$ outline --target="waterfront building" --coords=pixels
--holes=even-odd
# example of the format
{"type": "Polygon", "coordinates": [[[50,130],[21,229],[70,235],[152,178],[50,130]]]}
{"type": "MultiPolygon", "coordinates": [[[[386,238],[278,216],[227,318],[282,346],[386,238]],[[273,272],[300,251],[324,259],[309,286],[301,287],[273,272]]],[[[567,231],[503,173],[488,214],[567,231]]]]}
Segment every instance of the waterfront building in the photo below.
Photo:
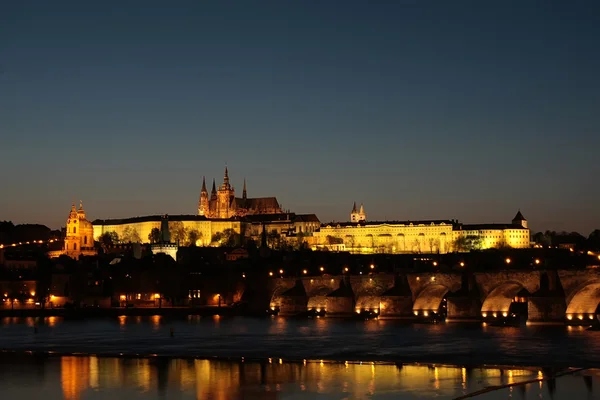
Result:
{"type": "Polygon", "coordinates": [[[517,248],[526,248],[530,246],[530,233],[526,220],[519,211],[510,224],[463,224],[453,220],[399,221],[367,221],[364,206],[360,206],[360,212],[356,211],[355,204],[350,214],[350,222],[330,223],[322,225],[319,231],[313,234],[313,243],[312,248],[316,250],[347,251],[360,254],[381,253],[446,253],[454,251],[468,251],[474,249],[485,249],[506,247],[517,248]]]}

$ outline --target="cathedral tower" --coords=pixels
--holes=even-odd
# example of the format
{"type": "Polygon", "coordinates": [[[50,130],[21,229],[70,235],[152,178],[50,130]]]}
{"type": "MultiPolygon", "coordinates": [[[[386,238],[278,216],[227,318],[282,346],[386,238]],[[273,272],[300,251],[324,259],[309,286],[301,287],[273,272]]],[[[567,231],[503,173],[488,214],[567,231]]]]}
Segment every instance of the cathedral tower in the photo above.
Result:
{"type": "Polygon", "coordinates": [[[363,204],[361,202],[359,213],[359,221],[366,221],[366,215],[363,204]]]}
{"type": "Polygon", "coordinates": [[[203,181],[202,186],[199,203],[198,210],[198,215],[203,216],[208,216],[209,214],[209,200],[208,193],[206,187],[205,181],[205,177],[203,177],[203,181]]]}
{"type": "Polygon", "coordinates": [[[226,166],[223,184],[220,186],[217,192],[217,217],[226,219],[232,217],[236,208],[231,206],[235,199],[235,195],[233,187],[232,187],[229,182],[228,170],[226,166]]]}

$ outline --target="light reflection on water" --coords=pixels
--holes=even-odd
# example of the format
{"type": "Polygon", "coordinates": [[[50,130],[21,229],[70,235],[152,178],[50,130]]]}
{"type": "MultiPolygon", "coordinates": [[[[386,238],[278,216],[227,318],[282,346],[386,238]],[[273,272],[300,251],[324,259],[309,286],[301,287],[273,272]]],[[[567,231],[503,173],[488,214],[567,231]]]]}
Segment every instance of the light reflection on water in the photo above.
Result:
{"type": "MultiPolygon", "coordinates": [[[[530,380],[538,377],[538,370],[525,369],[471,368],[447,366],[378,364],[370,363],[288,362],[273,359],[271,363],[191,359],[143,358],[116,358],[89,356],[72,356],[41,358],[30,356],[3,355],[0,359],[0,391],[4,398],[33,398],[77,400],[89,398],[100,399],[172,398],[191,399],[310,399],[320,396],[330,399],[400,399],[407,400],[428,398],[451,399],[490,386],[530,380]]],[[[552,384],[547,381],[508,388],[478,396],[477,399],[496,400],[510,398],[514,392],[522,399],[540,399],[595,398],[595,388],[600,382],[595,372],[560,377],[552,384]]]]}
{"type": "Polygon", "coordinates": [[[0,318],[0,349],[27,351],[54,351],[64,353],[78,352],[109,355],[120,354],[155,354],[176,357],[244,357],[251,358],[280,357],[297,360],[308,359],[387,361],[410,363],[419,362],[471,365],[485,364],[560,367],[595,367],[600,365],[600,331],[591,331],[583,327],[543,326],[529,326],[520,328],[451,324],[410,324],[388,320],[351,321],[325,318],[309,319],[218,317],[191,316],[186,319],[174,319],[156,315],[149,317],[129,316],[101,319],[67,320],[59,317],[35,318],[0,318]]]}

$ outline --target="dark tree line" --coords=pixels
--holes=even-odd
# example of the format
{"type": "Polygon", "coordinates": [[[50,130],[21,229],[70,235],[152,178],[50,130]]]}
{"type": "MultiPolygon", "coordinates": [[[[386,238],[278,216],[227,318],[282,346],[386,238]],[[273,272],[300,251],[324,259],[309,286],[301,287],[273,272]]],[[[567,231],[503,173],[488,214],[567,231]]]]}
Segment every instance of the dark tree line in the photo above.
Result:
{"type": "Polygon", "coordinates": [[[596,229],[586,237],[577,232],[568,232],[564,231],[560,232],[552,231],[548,231],[535,233],[532,237],[534,242],[545,246],[551,246],[572,245],[579,249],[596,250],[600,250],[600,229],[596,229]]]}

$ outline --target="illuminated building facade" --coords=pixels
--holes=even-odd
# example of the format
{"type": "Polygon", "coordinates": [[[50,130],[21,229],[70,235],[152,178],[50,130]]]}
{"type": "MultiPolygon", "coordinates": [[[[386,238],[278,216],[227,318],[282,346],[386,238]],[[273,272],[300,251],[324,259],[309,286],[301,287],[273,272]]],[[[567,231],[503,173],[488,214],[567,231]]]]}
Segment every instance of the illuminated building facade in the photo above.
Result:
{"type": "MultiPolygon", "coordinates": [[[[242,222],[239,220],[225,220],[215,219],[211,220],[203,216],[189,215],[168,215],[171,238],[174,236],[174,231],[179,230],[186,232],[194,231],[198,232],[198,237],[195,244],[199,246],[209,245],[214,235],[229,230],[239,234],[242,230],[242,222]]],[[[103,234],[114,232],[122,239],[131,236],[141,243],[150,243],[150,234],[154,228],[160,230],[163,216],[159,215],[121,219],[97,220],[93,222],[94,239],[98,240],[103,234]]]]}
{"type": "Polygon", "coordinates": [[[64,245],[62,250],[49,252],[49,257],[57,257],[61,255],[66,255],[77,260],[82,255],[87,256],[96,255],[96,251],[94,241],[94,229],[92,223],[87,218],[81,202],[78,211],[73,203],[66,224],[66,235],[64,241],[64,245]]]}
{"type": "Polygon", "coordinates": [[[379,221],[369,222],[359,217],[365,216],[363,205],[358,212],[355,205],[351,211],[351,222],[324,224],[319,231],[313,234],[313,249],[317,250],[322,249],[337,251],[347,251],[360,254],[379,253],[446,253],[456,251],[467,251],[471,249],[486,249],[499,247],[526,248],[530,246],[530,232],[527,225],[527,221],[519,211],[510,224],[483,224],[475,225],[463,224],[453,220],[406,221],[379,221]]]}
{"type": "Polygon", "coordinates": [[[282,212],[280,205],[275,197],[247,198],[246,180],[245,179],[241,198],[235,196],[235,190],[229,180],[228,170],[226,167],[223,184],[219,186],[217,191],[214,179],[210,196],[207,190],[204,177],[198,207],[198,215],[211,219],[226,219],[234,217],[242,217],[247,215],[266,214],[276,214],[282,212]]]}

